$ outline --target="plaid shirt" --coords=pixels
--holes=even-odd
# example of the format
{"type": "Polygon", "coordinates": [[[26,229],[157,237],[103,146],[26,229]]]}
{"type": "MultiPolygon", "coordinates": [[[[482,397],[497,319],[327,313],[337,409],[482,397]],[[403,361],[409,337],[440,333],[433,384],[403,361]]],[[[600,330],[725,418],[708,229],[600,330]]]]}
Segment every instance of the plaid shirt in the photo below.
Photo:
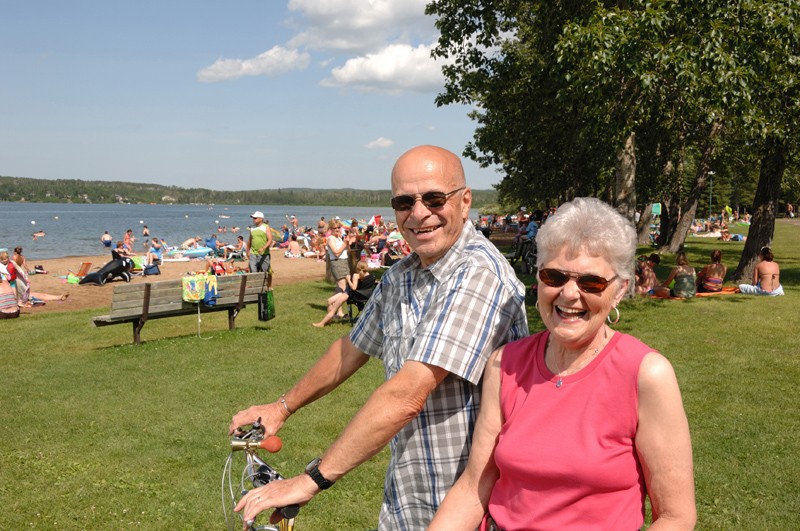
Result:
{"type": "Polygon", "coordinates": [[[524,289],[506,260],[489,241],[477,233],[472,224],[467,222],[458,240],[446,255],[428,268],[422,268],[418,255],[412,254],[385,273],[349,337],[358,349],[383,361],[387,380],[396,374],[408,359],[445,368],[450,373],[429,396],[422,412],[400,431],[391,442],[391,458],[386,477],[379,529],[384,530],[413,530],[427,527],[444,496],[465,468],[480,401],[480,383],[488,357],[496,348],[527,335],[528,331],[524,302],[524,289]]]}

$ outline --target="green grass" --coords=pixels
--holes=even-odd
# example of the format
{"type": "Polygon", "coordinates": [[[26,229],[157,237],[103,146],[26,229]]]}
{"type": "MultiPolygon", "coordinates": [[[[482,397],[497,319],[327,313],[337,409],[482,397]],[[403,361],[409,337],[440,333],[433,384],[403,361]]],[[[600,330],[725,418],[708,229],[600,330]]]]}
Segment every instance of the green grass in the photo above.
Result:
{"type": "MultiPolygon", "coordinates": [[[[243,407],[276,399],[316,360],[333,339],[350,330],[343,323],[316,330],[309,323],[322,317],[330,286],[318,281],[276,288],[278,318],[265,324],[256,321],[254,308],[247,308],[237,320],[237,331],[227,332],[224,312],[204,315],[198,339],[196,316],[151,321],[142,331],[143,345],[132,346],[130,325],[93,329],[89,319],[101,310],[31,316],[0,322],[4,347],[0,355],[0,528],[108,529],[113,527],[222,529],[219,485],[228,439],[225,432],[232,413],[243,407]]],[[[778,223],[774,250],[781,267],[786,297],[772,298],[736,295],[679,301],[637,299],[623,302],[618,330],[633,334],[666,355],[676,368],[692,430],[700,529],[787,529],[800,527],[800,444],[797,437],[800,370],[800,349],[796,341],[800,287],[800,227],[778,223]]],[[[380,364],[372,362],[334,393],[295,415],[281,432],[285,449],[267,461],[286,474],[294,475],[325,449],[384,376],[380,364]]],[[[386,449],[304,507],[297,521],[299,530],[375,528],[388,455],[386,449]]],[[[698,267],[718,244],[731,271],[743,244],[695,239],[687,240],[690,261],[698,267]]],[[[542,329],[534,308],[529,309],[531,331],[542,329]]],[[[662,279],[672,264],[668,257],[658,271],[662,279]]]]}

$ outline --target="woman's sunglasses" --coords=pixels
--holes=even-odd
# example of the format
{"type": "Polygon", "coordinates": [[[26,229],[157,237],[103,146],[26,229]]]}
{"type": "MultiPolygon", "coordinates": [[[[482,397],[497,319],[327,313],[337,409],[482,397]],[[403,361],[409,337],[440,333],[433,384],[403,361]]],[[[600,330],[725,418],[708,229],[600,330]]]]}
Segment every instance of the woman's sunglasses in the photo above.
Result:
{"type": "Polygon", "coordinates": [[[574,279],[579,289],[584,292],[589,293],[600,293],[604,291],[612,281],[619,277],[616,275],[610,279],[606,279],[596,275],[567,272],[552,268],[539,269],[538,275],[541,282],[548,286],[557,288],[566,284],[570,279],[574,279]]]}
{"type": "Polygon", "coordinates": [[[444,206],[452,195],[466,188],[465,186],[449,192],[431,191],[416,195],[399,195],[392,198],[391,203],[392,208],[396,211],[407,211],[411,210],[418,199],[428,208],[440,208],[444,206]]]}

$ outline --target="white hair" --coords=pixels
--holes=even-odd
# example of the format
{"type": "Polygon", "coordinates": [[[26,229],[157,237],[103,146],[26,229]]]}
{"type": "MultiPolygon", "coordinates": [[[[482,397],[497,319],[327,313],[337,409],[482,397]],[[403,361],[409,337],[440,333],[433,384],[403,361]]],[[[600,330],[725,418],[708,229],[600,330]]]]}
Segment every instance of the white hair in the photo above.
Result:
{"type": "Polygon", "coordinates": [[[605,258],[621,281],[633,279],[634,259],[637,243],[636,232],[631,222],[606,203],[596,198],[577,198],[558,207],[556,213],[548,218],[536,236],[538,254],[537,261],[537,270],[544,263],[565,248],[570,256],[583,252],[590,255],[605,258]]]}

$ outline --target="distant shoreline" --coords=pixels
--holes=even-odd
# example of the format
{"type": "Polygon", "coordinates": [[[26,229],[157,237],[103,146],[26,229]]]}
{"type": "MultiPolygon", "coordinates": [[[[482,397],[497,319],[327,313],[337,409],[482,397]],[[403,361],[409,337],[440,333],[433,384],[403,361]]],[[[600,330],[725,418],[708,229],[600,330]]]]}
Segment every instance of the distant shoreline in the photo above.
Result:
{"type": "MultiPolygon", "coordinates": [[[[388,206],[391,198],[390,189],[370,190],[346,188],[334,189],[290,188],[233,191],[196,188],[185,188],[155,184],[112,181],[86,181],[74,179],[60,179],[54,180],[19,177],[0,176],[0,201],[19,203],[87,204],[178,205],[256,204],[267,205],[325,207],[341,206],[359,208],[375,208],[388,206]]],[[[478,208],[496,202],[498,193],[494,190],[473,190],[473,207],[478,208]]]]}

